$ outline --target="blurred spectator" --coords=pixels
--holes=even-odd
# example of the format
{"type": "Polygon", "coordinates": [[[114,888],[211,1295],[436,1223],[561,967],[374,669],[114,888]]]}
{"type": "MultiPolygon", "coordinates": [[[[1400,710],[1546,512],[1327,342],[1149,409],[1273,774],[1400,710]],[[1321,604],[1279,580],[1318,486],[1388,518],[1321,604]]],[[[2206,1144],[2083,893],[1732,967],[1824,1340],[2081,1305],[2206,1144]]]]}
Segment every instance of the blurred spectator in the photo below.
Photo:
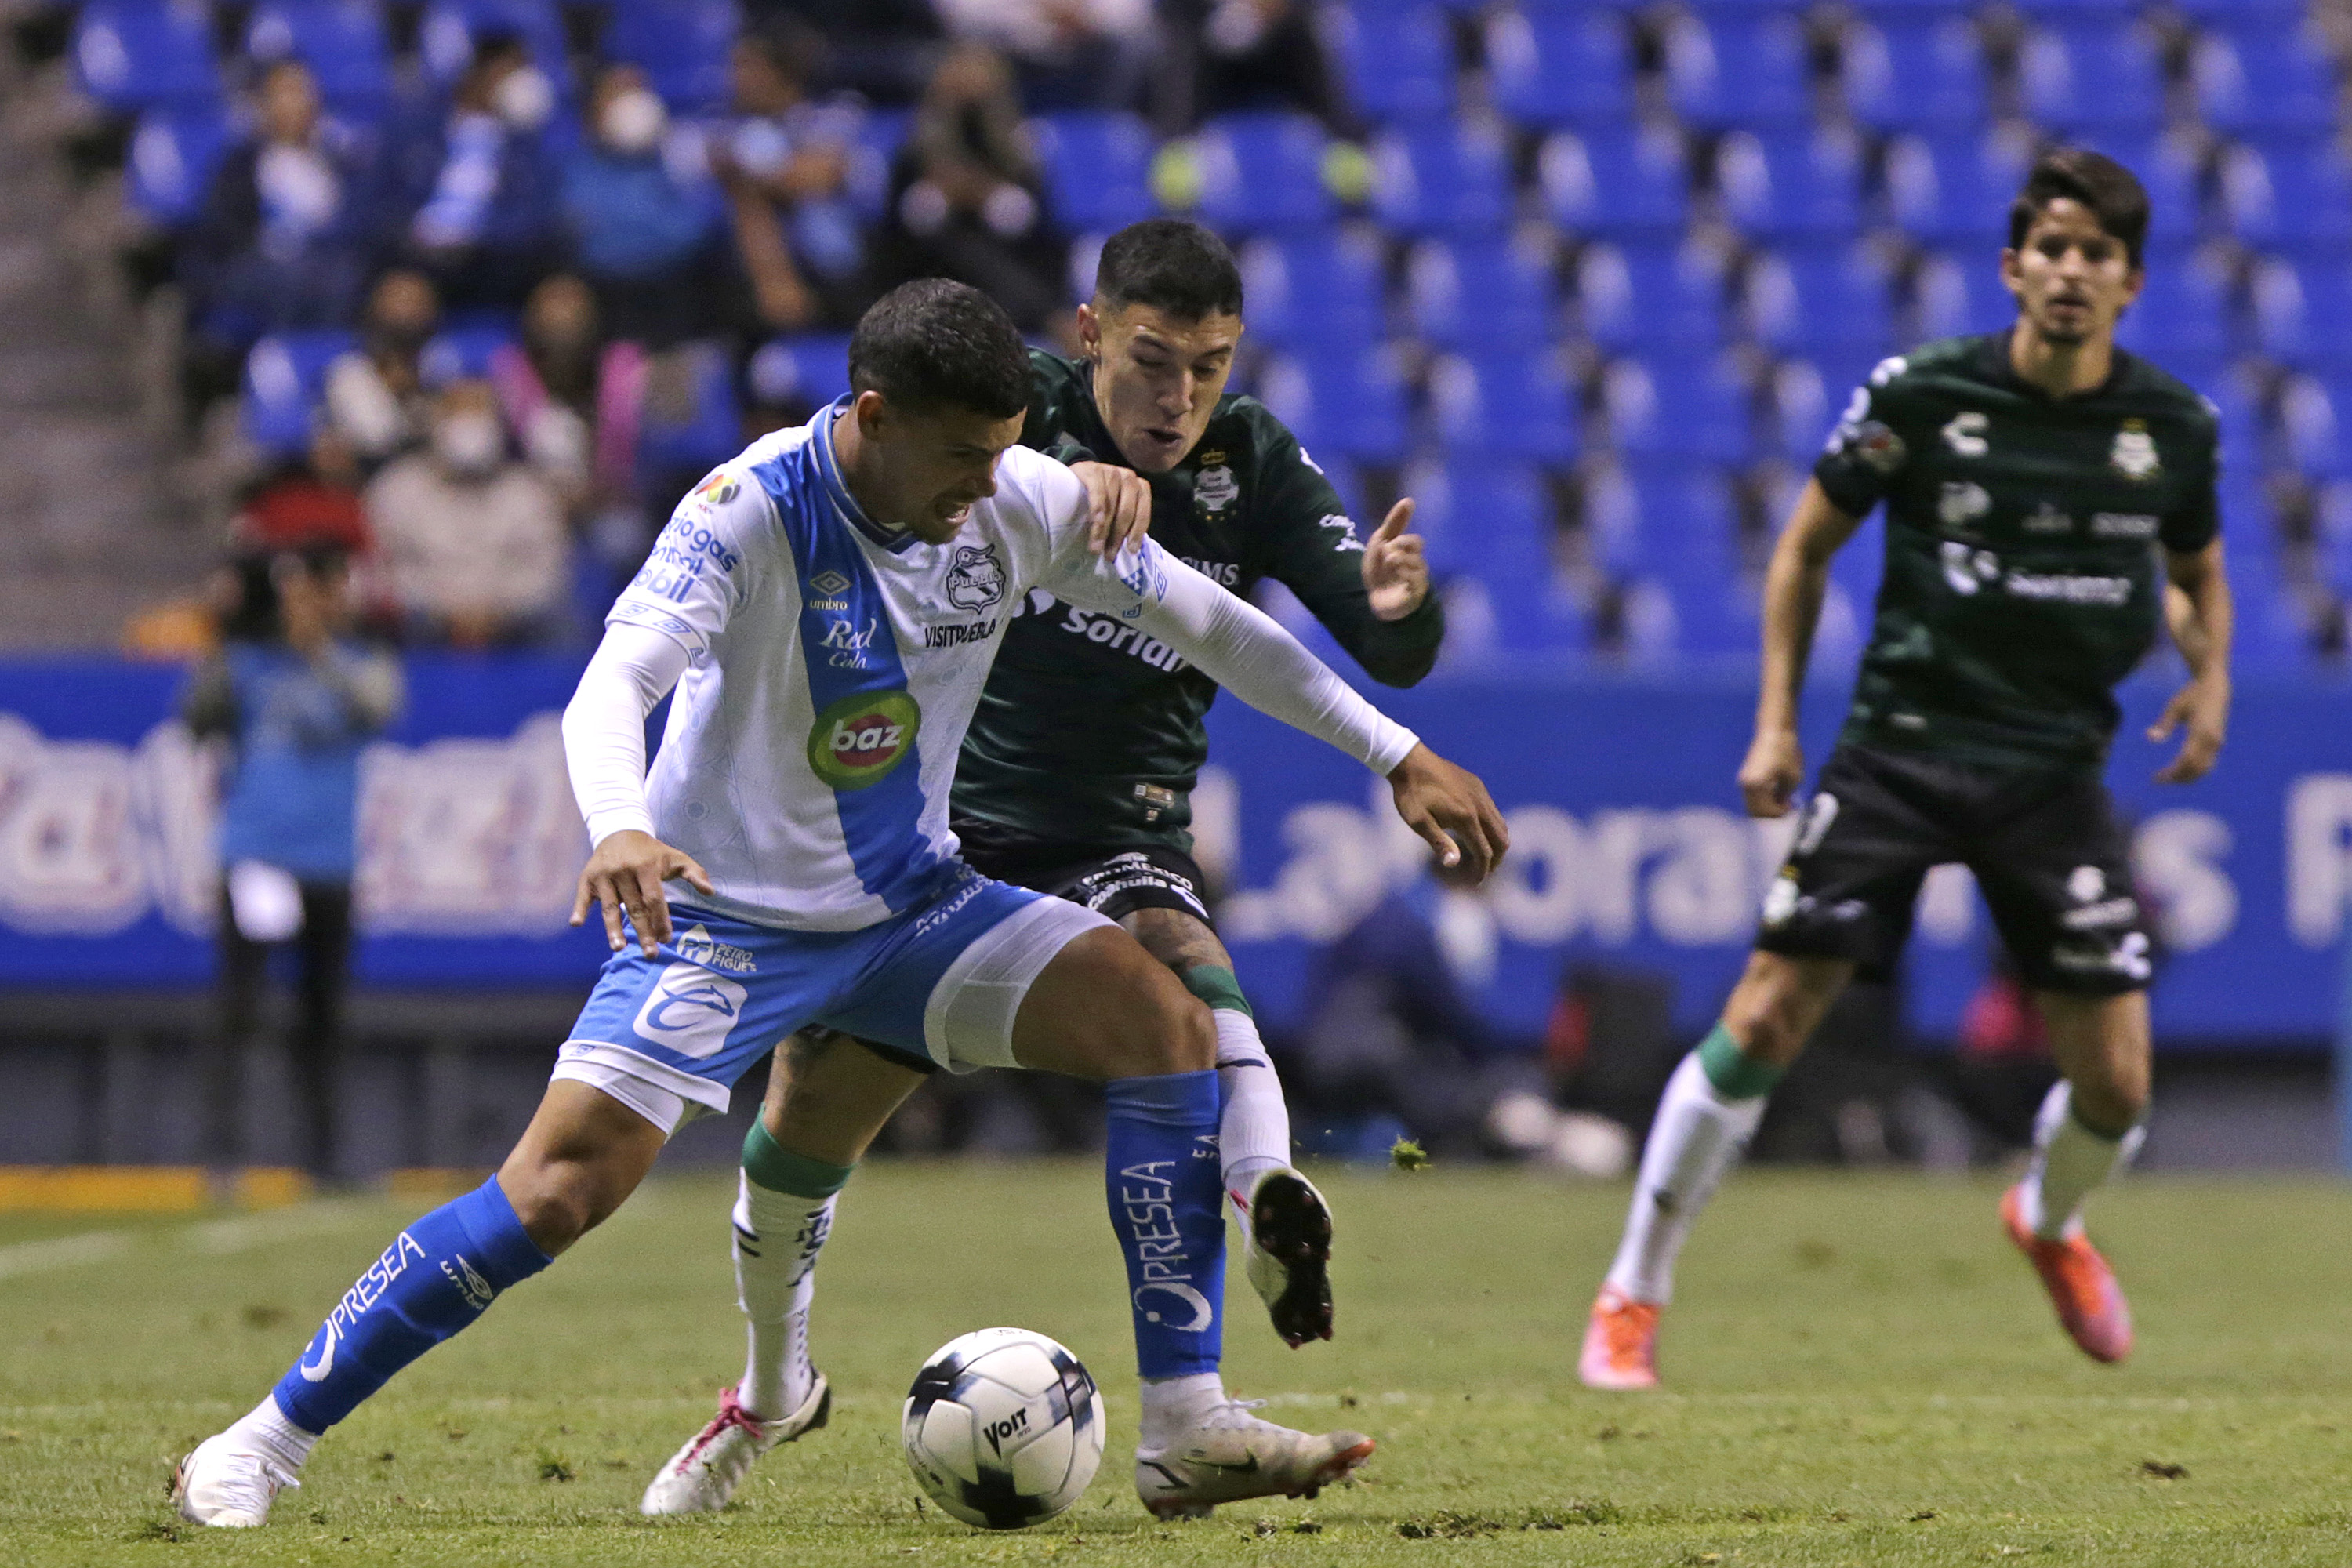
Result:
{"type": "Polygon", "coordinates": [[[370,485],[365,500],[391,585],[412,637],[468,647],[542,644],[562,638],[569,582],[569,550],[561,501],[553,489],[533,469],[510,458],[494,390],[487,381],[464,380],[446,387],[434,402],[428,448],[394,461],[370,485]]]}
{"type": "Polygon", "coordinates": [[[887,220],[876,241],[875,291],[878,294],[907,280],[940,275],[978,289],[996,299],[1026,332],[1068,335],[1065,243],[1047,220],[1042,203],[1042,175],[1023,125],[1022,108],[1004,62],[985,48],[965,47],[950,56],[927,88],[907,145],[898,155],[887,220]]]}
{"type": "Polygon", "coordinates": [[[334,359],[323,383],[326,423],[344,439],[363,467],[373,468],[421,439],[425,416],[425,395],[420,367],[422,352],[439,324],[439,296],[428,278],[410,268],[385,272],[371,292],[360,330],[361,346],[334,359]]]}
{"type": "Polygon", "coordinates": [[[940,24],[929,0],[751,0],[748,8],[753,26],[765,30],[782,24],[824,40],[823,78],[832,89],[853,91],[878,103],[903,104],[916,100],[943,52],[940,24]]]}
{"type": "Polygon", "coordinates": [[[615,335],[665,345],[694,334],[709,314],[704,291],[688,285],[689,277],[709,259],[720,220],[719,194],[709,173],[700,136],[688,132],[673,135],[667,107],[635,66],[608,65],[597,75],[588,105],[588,136],[568,159],[563,171],[562,208],[579,268],[597,291],[601,307],[615,335]]]}
{"type": "Polygon", "coordinates": [[[183,716],[198,736],[224,740],[228,751],[219,850],[224,874],[219,930],[218,1033],[205,1076],[210,1163],[228,1166],[243,1160],[244,1059],[258,1024],[270,947],[291,942],[299,957],[299,1014],[289,1041],[298,1112],[297,1157],[314,1175],[331,1176],[340,1016],[349,970],[360,752],[400,710],[403,687],[397,662],[348,640],[347,574],[341,551],[324,548],[245,555],[236,562],[222,651],[194,670],[182,697],[183,716]]]}
{"type": "Polygon", "coordinates": [[[643,347],[632,342],[606,342],[600,330],[596,300],[579,278],[561,274],[540,284],[525,305],[521,343],[499,348],[491,360],[490,374],[508,427],[514,432],[527,460],[558,494],[573,525],[601,559],[632,567],[642,555],[647,533],[637,457],[650,363],[643,347]]]}
{"type": "Polygon", "coordinates": [[[1292,109],[1318,117],[1335,136],[1355,141],[1364,133],[1339,89],[1306,0],[1171,0],[1161,8],[1166,32],[1167,66],[1155,74],[1156,115],[1165,134],[1183,133],[1212,116],[1244,110],[1292,109]]]}
{"type": "Polygon", "coordinates": [[[847,194],[851,151],[856,143],[860,111],[847,102],[813,102],[807,95],[807,50],[795,37],[754,36],[739,40],[732,56],[733,116],[711,147],[713,166],[728,193],[740,272],[750,290],[750,314],[763,332],[791,332],[820,326],[848,328],[859,313],[866,250],[863,225],[847,194]]]}
{"type": "Polygon", "coordinates": [[[1151,57],[1155,28],[1151,0],[934,0],[940,18],[954,37],[998,50],[1012,60],[1019,79],[1021,99],[1033,111],[1084,108],[1129,109],[1139,106],[1145,69],[1151,57]]]}
{"type": "Polygon", "coordinates": [[[349,320],[362,284],[358,168],[345,148],[323,128],[319,93],[310,71],[296,60],[281,60],[266,68],[257,86],[256,134],[227,152],[210,185],[205,206],[181,253],[181,279],[189,292],[200,331],[238,352],[269,331],[339,326],[349,320]]]}
{"type": "Polygon", "coordinates": [[[514,305],[550,268],[558,242],[556,198],[560,181],[541,135],[554,108],[553,86],[530,60],[524,41],[510,32],[485,29],[476,37],[474,58],[454,88],[446,113],[415,121],[394,135],[387,152],[382,199],[391,250],[432,276],[446,303],[467,305],[514,305]]]}

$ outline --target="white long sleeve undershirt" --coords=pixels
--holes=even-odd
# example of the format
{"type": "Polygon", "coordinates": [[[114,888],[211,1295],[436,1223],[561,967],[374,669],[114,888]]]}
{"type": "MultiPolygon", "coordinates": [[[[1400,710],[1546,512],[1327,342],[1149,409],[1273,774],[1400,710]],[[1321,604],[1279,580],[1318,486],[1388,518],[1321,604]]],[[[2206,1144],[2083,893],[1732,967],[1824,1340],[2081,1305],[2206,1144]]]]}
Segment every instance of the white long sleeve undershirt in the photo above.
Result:
{"type": "Polygon", "coordinates": [[[644,626],[617,622],[609,626],[563,714],[562,728],[569,777],[593,845],[625,828],[656,834],[646,791],[645,719],[681,678],[690,660],[687,649],[670,637],[644,626]]]}

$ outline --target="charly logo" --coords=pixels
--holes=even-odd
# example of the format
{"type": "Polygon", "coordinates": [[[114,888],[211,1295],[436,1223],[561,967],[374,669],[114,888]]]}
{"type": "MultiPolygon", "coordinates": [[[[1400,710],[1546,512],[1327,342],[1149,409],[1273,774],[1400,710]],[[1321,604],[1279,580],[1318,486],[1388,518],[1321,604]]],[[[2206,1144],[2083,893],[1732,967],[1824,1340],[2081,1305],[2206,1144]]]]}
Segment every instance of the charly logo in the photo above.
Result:
{"type": "Polygon", "coordinates": [[[2126,479],[2137,482],[2152,479],[2159,474],[2161,468],[2158,452],[2143,419],[2129,418],[2123,421],[2115,437],[2109,458],[2111,468],[2126,479]]]}
{"type": "Polygon", "coordinates": [[[983,545],[957,547],[946,580],[946,595],[951,605],[967,611],[981,611],[998,605],[1003,597],[1007,580],[993,542],[983,545]]]}
{"type": "Polygon", "coordinates": [[[908,691],[898,689],[853,694],[830,704],[815,717],[805,749],[810,765],[818,777],[838,791],[864,789],[889,775],[913,749],[920,721],[920,708],[908,691]]]}

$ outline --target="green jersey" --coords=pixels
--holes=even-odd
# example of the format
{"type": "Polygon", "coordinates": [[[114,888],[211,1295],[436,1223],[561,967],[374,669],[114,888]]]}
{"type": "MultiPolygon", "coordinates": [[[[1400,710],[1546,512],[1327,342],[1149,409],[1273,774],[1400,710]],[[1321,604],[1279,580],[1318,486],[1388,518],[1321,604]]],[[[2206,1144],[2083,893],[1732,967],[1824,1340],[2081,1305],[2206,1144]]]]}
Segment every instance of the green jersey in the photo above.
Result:
{"type": "MultiPolygon", "coordinates": [[[[961,752],[950,805],[956,832],[975,847],[1032,853],[1066,846],[1074,854],[1164,844],[1189,850],[1190,794],[1208,750],[1203,720],[1219,689],[1214,681],[1134,626],[1032,593],[1009,625],[961,752]]],[[[1266,577],[1286,585],[1376,680],[1410,686],[1431,669],[1443,635],[1442,613],[1433,593],[1409,616],[1385,623],[1372,613],[1361,575],[1364,544],[1328,479],[1281,423],[1252,396],[1222,396],[1200,442],[1172,471],[1151,476],[1151,536],[1172,555],[1244,597],[1266,577]]],[[[1020,442],[1066,460],[1128,466],[1096,408],[1087,364],[1033,351],[1033,398],[1020,442]]]]}
{"type": "Polygon", "coordinates": [[[1885,501],[1885,567],[1844,740],[1934,752],[1959,761],[2004,765],[2099,765],[2120,716],[2111,690],[2149,650],[2160,625],[2164,580],[2158,551],[2198,552],[2217,534],[2217,415],[2200,395],[2140,359],[2117,350],[2107,382],[2086,395],[2054,400],[2013,372],[2007,332],[1938,341],[1881,363],[1854,395],[1814,472],[1832,503],[1858,517],[1885,501]]]}

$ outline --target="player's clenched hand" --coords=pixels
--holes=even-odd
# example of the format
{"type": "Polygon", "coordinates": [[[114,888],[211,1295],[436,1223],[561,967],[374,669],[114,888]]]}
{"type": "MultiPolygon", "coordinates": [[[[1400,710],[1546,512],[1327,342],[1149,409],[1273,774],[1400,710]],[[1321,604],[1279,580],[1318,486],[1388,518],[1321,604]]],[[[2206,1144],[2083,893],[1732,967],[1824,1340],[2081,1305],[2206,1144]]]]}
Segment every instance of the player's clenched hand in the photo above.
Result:
{"type": "Polygon", "coordinates": [[[1421,536],[1405,532],[1416,506],[1410,496],[1398,500],[1364,548],[1361,573],[1374,614],[1383,621],[1400,620],[1418,608],[1429,592],[1430,579],[1421,536]]]}
{"type": "Polygon", "coordinates": [[[1475,774],[1444,759],[1421,743],[1388,775],[1400,817],[1434,848],[1442,867],[1461,867],[1471,884],[1480,881],[1501,861],[1507,847],[1507,827],[1483,783],[1475,774]]]}
{"type": "Polygon", "coordinates": [[[1152,497],[1148,481],[1133,469],[1096,462],[1082,462],[1071,465],[1070,471],[1085,485],[1090,500],[1088,546],[1100,556],[1114,557],[1149,534],[1152,497]]]}
{"type": "Polygon", "coordinates": [[[2154,775],[2158,783],[2187,784],[2201,778],[2211,769],[2224,742],[2231,692],[2226,679],[2195,679],[2176,692],[2147,733],[2151,742],[2164,742],[2177,729],[2185,728],[2186,732],[2179,753],[2154,775]]]}
{"type": "Polygon", "coordinates": [[[1758,818],[1777,818],[1788,813],[1795,792],[1802,778],[1803,763],[1801,746],[1793,731],[1775,730],[1758,732],[1739,770],[1738,781],[1748,816],[1758,818]]]}
{"type": "Polygon", "coordinates": [[[624,829],[608,835],[595,848],[580,877],[571,920],[572,926],[583,925],[592,905],[601,905],[609,948],[617,953],[625,945],[622,914],[625,909],[645,955],[650,958],[673,931],[662,883],[679,877],[707,895],[715,891],[705,870],[693,858],[639,830],[624,829]]]}

